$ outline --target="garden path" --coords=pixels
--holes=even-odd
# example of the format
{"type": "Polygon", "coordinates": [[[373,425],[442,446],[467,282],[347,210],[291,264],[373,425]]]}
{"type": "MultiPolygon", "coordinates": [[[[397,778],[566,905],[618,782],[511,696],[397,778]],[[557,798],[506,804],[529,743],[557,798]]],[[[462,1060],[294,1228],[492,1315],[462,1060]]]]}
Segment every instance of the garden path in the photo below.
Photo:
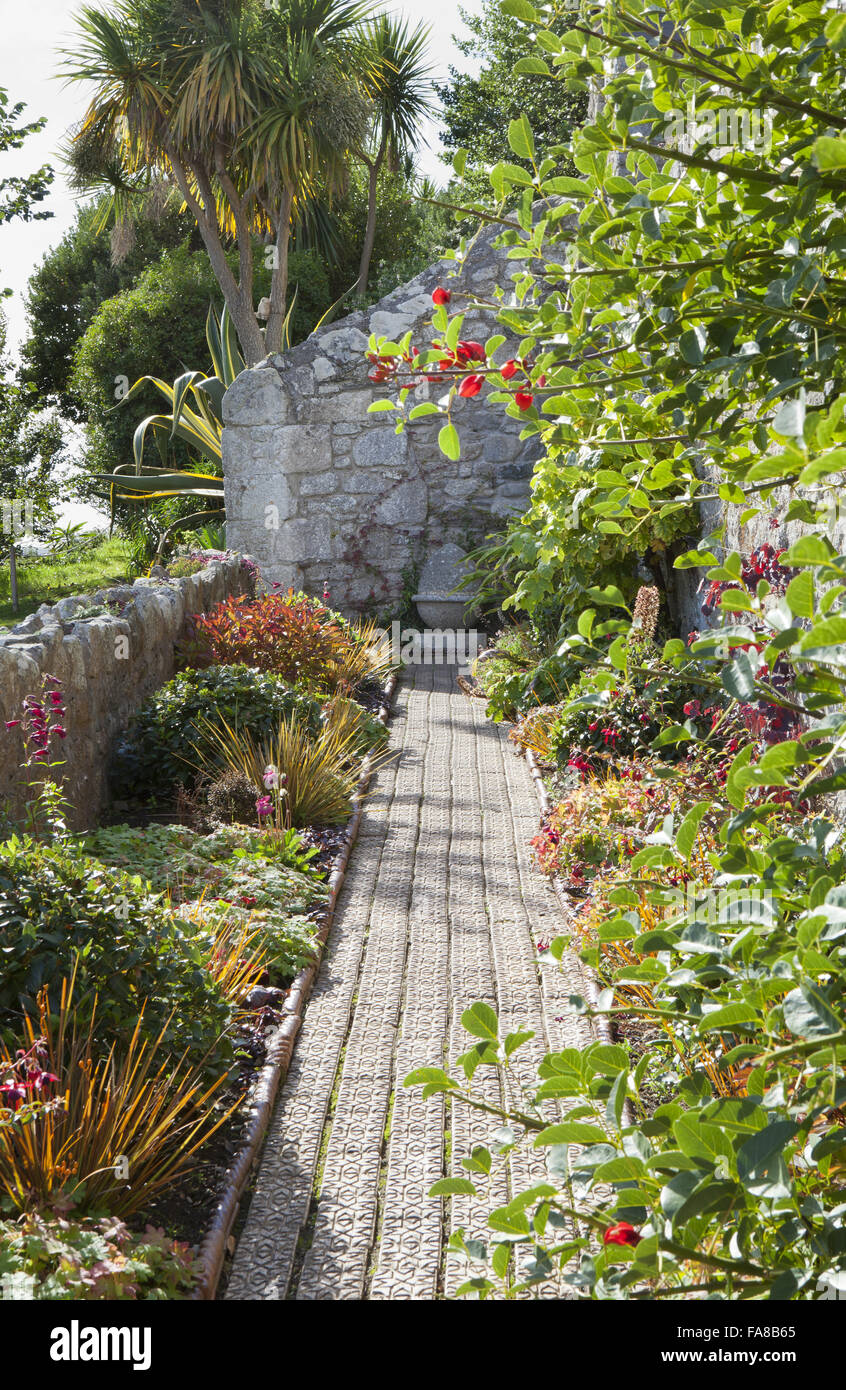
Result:
{"type": "MultiPolygon", "coordinates": [[[[512,753],[503,730],[485,719],[483,702],[468,698],[456,689],[454,667],[417,667],[399,687],[391,728],[397,757],[380,771],[372,786],[324,957],[285,1084],[280,1093],[224,1297],[231,1300],[432,1299],[451,1293],[467,1275],[458,1260],[445,1261],[445,1233],[460,1226],[468,1237],[486,1234],[482,1204],[461,1195],[444,1203],[427,1197],[430,1184],[459,1167],[473,1143],[489,1142],[491,1119],[438,1097],[425,1101],[401,1082],[416,1065],[442,1066],[470,1045],[459,1018],[473,1000],[487,999],[510,1029],[533,1028],[536,1038],[518,1054],[526,1081],[546,1049],[585,1043],[585,1024],[565,1015],[567,995],[584,990],[577,962],[565,959],[563,971],[538,966],[537,942],[560,931],[557,900],[545,881],[530,865],[527,843],[539,823],[536,793],[525,761],[512,753]]],[[[521,1158],[515,1181],[544,1176],[540,1154],[521,1158]]],[[[497,1080],[489,1098],[500,1100],[497,1080]]]]}

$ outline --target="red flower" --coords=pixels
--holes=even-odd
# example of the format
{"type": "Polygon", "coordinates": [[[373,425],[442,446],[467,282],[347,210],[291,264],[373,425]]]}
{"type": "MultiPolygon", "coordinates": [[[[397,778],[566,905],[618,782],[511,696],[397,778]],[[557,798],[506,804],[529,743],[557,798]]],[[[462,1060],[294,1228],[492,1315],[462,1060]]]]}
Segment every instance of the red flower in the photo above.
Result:
{"type": "Polygon", "coordinates": [[[701,710],[700,701],[696,700],[693,700],[684,705],[683,711],[686,716],[693,717],[698,716],[701,710]]]}
{"type": "Polygon", "coordinates": [[[456,349],[456,355],[459,362],[482,361],[486,361],[486,354],[483,345],[473,340],[459,340],[456,349]]]}
{"type": "Polygon", "coordinates": [[[482,375],[474,374],[464,378],[459,386],[457,394],[461,397],[466,398],[473,397],[479,394],[484,383],[485,378],[482,375]]]}
{"type": "Polygon", "coordinates": [[[520,411],[525,412],[530,408],[533,402],[533,395],[526,392],[516,392],[514,399],[520,411]]]}
{"type": "Polygon", "coordinates": [[[513,358],[505,363],[501,369],[501,375],[507,380],[512,379],[516,374],[519,368],[517,363],[513,358]]]}
{"type": "Polygon", "coordinates": [[[606,1229],[603,1236],[604,1245],[636,1246],[642,1238],[628,1222],[622,1221],[606,1229]]]}
{"type": "Polygon", "coordinates": [[[16,727],[20,725],[22,721],[18,719],[16,720],[6,721],[6,726],[7,730],[16,727]]]}
{"type": "Polygon", "coordinates": [[[432,300],[435,305],[439,307],[443,306],[449,303],[451,299],[451,292],[442,287],[437,287],[432,294],[432,300]]]}

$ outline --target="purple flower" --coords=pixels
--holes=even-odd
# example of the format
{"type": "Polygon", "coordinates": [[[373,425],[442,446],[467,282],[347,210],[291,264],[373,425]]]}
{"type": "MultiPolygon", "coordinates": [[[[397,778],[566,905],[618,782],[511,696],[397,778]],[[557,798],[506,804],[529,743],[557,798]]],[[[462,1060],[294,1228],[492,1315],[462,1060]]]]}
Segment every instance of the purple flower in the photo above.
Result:
{"type": "Polygon", "coordinates": [[[273,803],[270,796],[262,796],[256,800],[256,810],[259,818],[271,815],[273,810],[273,803]]]}

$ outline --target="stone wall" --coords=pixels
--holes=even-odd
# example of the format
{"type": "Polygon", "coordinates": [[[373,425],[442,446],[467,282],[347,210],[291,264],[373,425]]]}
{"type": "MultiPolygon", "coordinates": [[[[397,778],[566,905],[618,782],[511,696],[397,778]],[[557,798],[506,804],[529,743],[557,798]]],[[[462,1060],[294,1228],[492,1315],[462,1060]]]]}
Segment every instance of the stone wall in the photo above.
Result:
{"type": "MultiPolygon", "coordinates": [[[[492,298],[497,285],[508,285],[513,268],[505,249],[492,246],[498,227],[480,233],[457,275],[455,262],[440,262],[369,309],[322,328],[288,352],[241,374],[224,397],[223,463],[225,478],[228,545],[256,556],[265,581],[319,593],[327,581],[334,604],[350,613],[373,605],[380,613],[393,606],[430,552],[447,541],[468,548],[505,517],[525,508],[537,443],[520,440],[521,423],[504,416],[503,406],[487,407],[482,396],[455,404],[454,415],[461,437],[461,459],[450,464],[438,450],[439,416],[423,417],[397,435],[389,413],[367,413],[370,402],[390,396],[390,386],[371,385],[365,355],[370,333],[400,340],[410,329],[421,348],[429,343],[433,288],[442,283],[452,291],[451,311],[463,309],[469,295],[492,298]]],[[[468,310],[461,337],[484,341],[497,328],[491,315],[468,310]]],[[[410,404],[438,397],[447,386],[427,382],[415,391],[410,404]]]]}
{"type": "MultiPolygon", "coordinates": [[[[223,597],[250,592],[252,571],[236,557],[210,561],[200,572],[181,579],[138,579],[132,584],[63,599],[55,605],[45,604],[0,639],[0,714],[3,720],[19,719],[24,696],[40,694],[42,676],[49,673],[61,681],[66,709],[67,739],[52,741],[55,756],[66,758],[66,765],[56,771],[74,808],[70,821],[76,830],[91,827],[108,801],[107,760],[113,740],[145,697],[169,679],[174,670],[174,646],[188,616],[207,611],[223,597]],[[86,618],[74,615],[96,605],[108,605],[113,611],[86,618]]],[[[29,793],[21,729],[6,730],[0,725],[0,799],[13,819],[20,821],[29,793]]]]}

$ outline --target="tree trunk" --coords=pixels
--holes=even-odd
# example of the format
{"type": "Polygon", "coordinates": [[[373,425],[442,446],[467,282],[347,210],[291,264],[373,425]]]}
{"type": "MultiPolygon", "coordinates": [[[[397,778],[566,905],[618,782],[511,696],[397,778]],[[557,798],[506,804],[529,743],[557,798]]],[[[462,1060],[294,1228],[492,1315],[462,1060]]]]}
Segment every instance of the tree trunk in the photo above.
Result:
{"type": "MultiPolygon", "coordinates": [[[[208,215],[192,192],[184,168],[171,149],[167,149],[168,154],[179,188],[196,221],[214,273],[233,321],[247,366],[253,366],[265,356],[264,340],[253,304],[252,285],[238,285],[227,260],[215,219],[208,215]]],[[[205,184],[207,191],[204,196],[214,210],[214,201],[208,186],[208,179],[199,168],[191,168],[201,192],[205,184]]]]}
{"type": "Polygon", "coordinates": [[[271,281],[270,309],[265,334],[265,350],[267,354],[280,352],[283,347],[283,332],[286,310],[288,279],[288,264],[293,196],[292,189],[285,188],[280,203],[275,246],[276,258],[271,281]]]}
{"type": "Polygon", "coordinates": [[[375,241],[377,214],[377,189],[380,160],[369,165],[368,209],[364,240],[362,248],[358,278],[356,284],[356,291],[362,295],[366,295],[373,249],[375,241]]]}

